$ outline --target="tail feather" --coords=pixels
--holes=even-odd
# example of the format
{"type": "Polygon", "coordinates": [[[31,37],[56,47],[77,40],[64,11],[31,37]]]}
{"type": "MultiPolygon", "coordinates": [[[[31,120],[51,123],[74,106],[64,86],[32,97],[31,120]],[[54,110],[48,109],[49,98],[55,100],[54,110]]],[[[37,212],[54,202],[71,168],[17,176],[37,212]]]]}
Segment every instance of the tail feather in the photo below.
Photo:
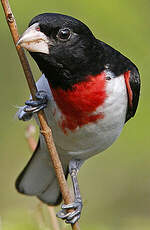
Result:
{"type": "Polygon", "coordinates": [[[43,202],[48,204],[49,205],[56,205],[60,204],[62,200],[62,196],[60,191],[58,183],[55,177],[53,181],[50,185],[49,184],[45,191],[43,191],[40,195],[36,196],[43,202]],[[51,199],[50,201],[49,197],[51,193],[51,199]]]}
{"type": "MultiPolygon", "coordinates": [[[[45,145],[45,142],[43,142],[42,138],[40,138],[37,147],[28,163],[17,179],[16,182],[16,189],[21,193],[28,195],[33,195],[37,196],[40,200],[47,204],[52,205],[57,205],[61,202],[62,198],[58,182],[55,174],[49,154],[45,145]]],[[[63,166],[64,172],[67,179],[68,171],[68,166],[64,162],[63,166]]]]}

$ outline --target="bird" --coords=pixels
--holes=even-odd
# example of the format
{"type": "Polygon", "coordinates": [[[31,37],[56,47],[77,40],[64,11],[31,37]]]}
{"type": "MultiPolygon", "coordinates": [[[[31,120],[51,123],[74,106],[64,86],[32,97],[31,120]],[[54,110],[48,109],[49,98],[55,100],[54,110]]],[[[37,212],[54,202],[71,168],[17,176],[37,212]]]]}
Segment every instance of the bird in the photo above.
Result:
{"type": "MultiPolygon", "coordinates": [[[[97,39],[88,27],[81,21],[70,16],[57,13],[44,13],[36,16],[31,20],[28,27],[19,39],[17,44],[26,49],[34,60],[42,73],[42,75],[37,82],[37,87],[36,100],[33,100],[31,96],[19,110],[18,115],[19,120],[26,121],[34,117],[39,125],[37,117],[37,112],[44,109],[48,123],[52,130],[55,145],[58,152],[66,179],[70,173],[74,190],[74,202],[69,204],[61,204],[61,210],[57,213],[57,217],[64,219],[66,223],[73,224],[78,221],[81,215],[83,204],[77,177],[78,172],[85,161],[89,158],[97,154],[102,152],[112,145],[114,141],[118,138],[126,122],[135,115],[138,104],[140,92],[140,75],[137,66],[121,53],[102,41],[97,39]],[[68,212],[69,208],[74,211],[68,212]]],[[[57,205],[61,203],[62,197],[60,189],[45,142],[42,134],[40,132],[38,144],[31,158],[16,180],[16,188],[20,193],[37,197],[43,202],[49,205],[57,205]]]]}

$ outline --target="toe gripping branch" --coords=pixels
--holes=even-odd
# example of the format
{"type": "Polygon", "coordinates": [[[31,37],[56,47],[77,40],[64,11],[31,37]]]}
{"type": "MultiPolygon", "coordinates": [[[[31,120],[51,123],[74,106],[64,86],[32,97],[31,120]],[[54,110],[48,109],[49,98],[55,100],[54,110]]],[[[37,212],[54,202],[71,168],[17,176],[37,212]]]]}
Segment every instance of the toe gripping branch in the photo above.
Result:
{"type": "Polygon", "coordinates": [[[45,91],[38,91],[35,95],[36,100],[31,100],[33,99],[28,100],[25,102],[25,106],[21,107],[20,108],[18,112],[17,113],[18,119],[23,121],[27,121],[31,119],[33,114],[36,113],[41,110],[47,106],[47,102],[48,102],[47,96],[45,91]]]}
{"type": "Polygon", "coordinates": [[[77,178],[77,174],[82,163],[81,161],[77,160],[71,160],[69,166],[69,173],[71,177],[73,185],[74,191],[74,193],[75,199],[73,203],[65,205],[64,203],[61,207],[62,209],[57,213],[57,217],[62,219],[65,220],[66,223],[73,224],[77,222],[80,218],[82,209],[82,199],[80,193],[79,186],[77,178]],[[73,209],[73,211],[71,212],[67,212],[71,209],[73,209]]]}
{"type": "Polygon", "coordinates": [[[32,113],[37,113],[39,111],[43,109],[47,106],[47,102],[48,102],[47,96],[45,92],[46,91],[39,91],[35,94],[36,100],[32,100],[32,99],[26,101],[25,104],[26,106],[24,108],[24,112],[34,114],[32,113]]]}

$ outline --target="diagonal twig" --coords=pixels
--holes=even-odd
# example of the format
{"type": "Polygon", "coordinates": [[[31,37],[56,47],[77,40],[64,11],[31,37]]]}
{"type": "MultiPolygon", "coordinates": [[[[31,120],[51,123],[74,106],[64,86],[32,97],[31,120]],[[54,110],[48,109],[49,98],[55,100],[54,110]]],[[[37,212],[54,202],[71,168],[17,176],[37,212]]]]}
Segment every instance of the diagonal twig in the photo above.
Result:
{"type": "MultiPolygon", "coordinates": [[[[68,204],[72,202],[68,186],[64,175],[62,166],[54,143],[51,130],[48,125],[46,119],[44,112],[45,111],[39,111],[38,113],[38,117],[40,122],[41,132],[44,136],[50,155],[55,171],[58,181],[60,188],[64,201],[65,204],[68,204]]],[[[35,94],[37,91],[36,85],[28,62],[23,49],[19,46],[17,46],[16,48],[22,65],[29,88],[33,99],[36,99],[35,94]]],[[[10,7],[9,2],[8,0],[1,0],[1,1],[4,11],[9,28],[14,42],[16,47],[16,45],[16,44],[19,38],[16,22],[10,7]]],[[[72,229],[74,230],[78,230],[80,229],[78,223],[76,223],[72,225],[72,229]]]]}

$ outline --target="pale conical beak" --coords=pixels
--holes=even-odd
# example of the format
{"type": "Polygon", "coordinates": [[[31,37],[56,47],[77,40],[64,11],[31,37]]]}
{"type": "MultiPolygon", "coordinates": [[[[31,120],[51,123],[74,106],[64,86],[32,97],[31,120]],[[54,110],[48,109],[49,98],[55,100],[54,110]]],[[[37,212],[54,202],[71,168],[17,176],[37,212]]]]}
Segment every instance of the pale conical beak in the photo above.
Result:
{"type": "Polygon", "coordinates": [[[35,23],[26,30],[22,35],[16,45],[16,46],[19,45],[24,48],[31,52],[38,52],[42,53],[49,54],[49,51],[50,41],[46,35],[36,28],[39,28],[39,23],[35,23]]]}

